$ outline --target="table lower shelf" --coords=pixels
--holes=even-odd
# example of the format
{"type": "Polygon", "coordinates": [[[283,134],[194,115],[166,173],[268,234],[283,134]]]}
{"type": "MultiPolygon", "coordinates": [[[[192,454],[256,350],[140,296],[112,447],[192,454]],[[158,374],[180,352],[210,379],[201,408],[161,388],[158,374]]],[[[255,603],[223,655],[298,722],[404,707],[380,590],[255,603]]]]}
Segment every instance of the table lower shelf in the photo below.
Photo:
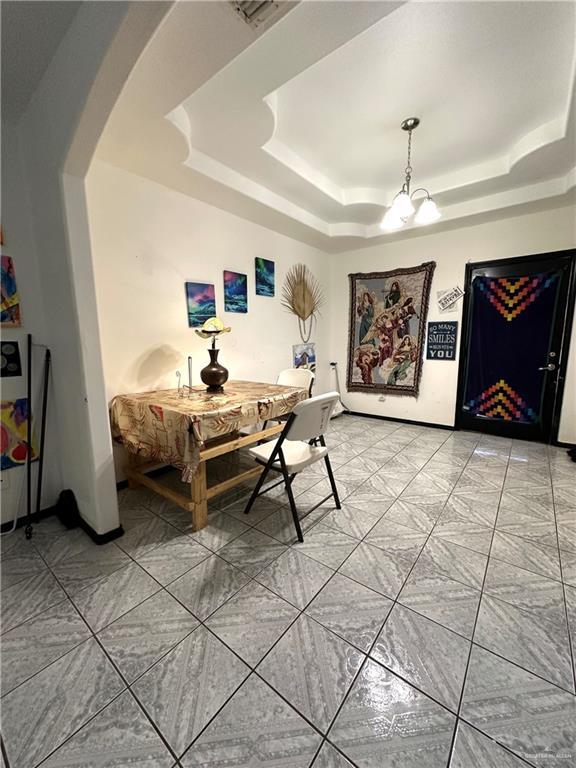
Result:
{"type": "Polygon", "coordinates": [[[256,443],[279,434],[284,428],[283,423],[246,435],[236,435],[228,439],[220,439],[207,444],[200,454],[200,462],[190,484],[190,495],[186,496],[168,487],[146,473],[159,466],[157,462],[151,462],[141,455],[129,454],[129,461],[126,472],[130,487],[144,486],[191,513],[193,530],[197,531],[206,526],[208,515],[208,500],[260,475],[264,467],[256,466],[209,487],[206,478],[206,461],[256,443]]]}

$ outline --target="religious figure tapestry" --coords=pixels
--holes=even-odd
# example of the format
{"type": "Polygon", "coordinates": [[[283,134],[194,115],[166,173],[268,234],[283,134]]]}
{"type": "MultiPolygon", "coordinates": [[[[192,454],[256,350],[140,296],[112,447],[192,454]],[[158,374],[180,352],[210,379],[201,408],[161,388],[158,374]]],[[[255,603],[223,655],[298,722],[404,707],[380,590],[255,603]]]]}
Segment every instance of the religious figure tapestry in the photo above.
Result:
{"type": "Polygon", "coordinates": [[[384,272],[350,274],[350,313],[347,391],[370,391],[383,394],[418,395],[430,289],[436,262],[428,262],[420,266],[384,272]]]}

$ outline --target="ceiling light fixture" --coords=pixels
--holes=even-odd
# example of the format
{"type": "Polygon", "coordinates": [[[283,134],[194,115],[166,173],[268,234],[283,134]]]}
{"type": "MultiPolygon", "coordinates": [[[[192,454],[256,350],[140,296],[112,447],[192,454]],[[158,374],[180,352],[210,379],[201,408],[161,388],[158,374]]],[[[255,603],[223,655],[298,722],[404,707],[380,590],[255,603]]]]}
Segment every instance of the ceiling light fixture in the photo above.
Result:
{"type": "Polygon", "coordinates": [[[420,123],[419,117],[414,117],[404,120],[401,125],[401,129],[408,132],[408,142],[407,165],[405,169],[405,180],[400,191],[395,196],[391,206],[386,212],[379,227],[387,232],[397,230],[404,226],[415,212],[413,197],[422,191],[426,195],[419,207],[414,218],[414,222],[419,225],[431,224],[440,218],[441,214],[435,202],[426,188],[418,188],[411,192],[410,188],[412,177],[411,155],[412,133],[420,123]]]}

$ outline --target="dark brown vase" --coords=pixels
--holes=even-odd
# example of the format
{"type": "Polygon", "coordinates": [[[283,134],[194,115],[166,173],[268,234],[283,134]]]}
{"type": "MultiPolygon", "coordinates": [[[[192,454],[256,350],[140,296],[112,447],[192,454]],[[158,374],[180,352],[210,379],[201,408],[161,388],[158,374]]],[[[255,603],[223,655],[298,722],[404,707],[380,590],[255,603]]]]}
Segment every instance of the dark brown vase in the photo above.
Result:
{"type": "Polygon", "coordinates": [[[223,392],[223,386],[228,379],[229,373],[225,367],[218,363],[218,357],[219,349],[209,349],[210,362],[206,367],[202,369],[200,375],[202,380],[207,386],[207,392],[214,393],[223,392]]]}

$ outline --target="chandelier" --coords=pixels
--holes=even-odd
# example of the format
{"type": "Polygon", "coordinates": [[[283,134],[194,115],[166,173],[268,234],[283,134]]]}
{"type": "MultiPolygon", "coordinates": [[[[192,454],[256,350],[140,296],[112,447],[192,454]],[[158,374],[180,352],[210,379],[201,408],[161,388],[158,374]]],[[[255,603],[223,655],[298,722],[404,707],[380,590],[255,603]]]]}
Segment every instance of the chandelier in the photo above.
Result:
{"type": "Polygon", "coordinates": [[[421,225],[431,224],[440,218],[441,214],[435,202],[428,191],[422,187],[411,191],[412,171],[411,158],[412,133],[420,123],[419,118],[413,117],[402,121],[401,128],[408,133],[408,143],[407,164],[405,170],[405,179],[401,189],[395,196],[391,206],[386,212],[379,227],[386,231],[398,230],[406,224],[415,213],[414,223],[421,225]],[[425,195],[416,212],[413,200],[414,196],[423,191],[425,195]]]}

